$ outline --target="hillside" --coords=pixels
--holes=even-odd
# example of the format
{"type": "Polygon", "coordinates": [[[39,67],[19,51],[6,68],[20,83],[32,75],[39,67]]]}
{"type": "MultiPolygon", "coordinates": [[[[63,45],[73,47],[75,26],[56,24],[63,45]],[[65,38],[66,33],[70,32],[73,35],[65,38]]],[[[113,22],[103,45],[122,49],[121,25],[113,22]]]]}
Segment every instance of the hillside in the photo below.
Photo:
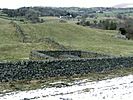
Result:
{"type": "Polygon", "coordinates": [[[63,45],[72,47],[74,49],[87,50],[100,52],[105,53],[120,55],[128,55],[132,54],[132,52],[133,46],[132,48],[133,41],[129,40],[124,40],[115,38],[115,36],[117,33],[117,31],[107,31],[98,29],[94,29],[86,27],[79,26],[71,23],[58,23],[60,22],[52,23],[52,22],[50,23],[46,22],[42,24],[21,24],[21,26],[24,30],[27,33],[31,36],[34,41],[36,41],[41,38],[45,37],[49,37],[53,39],[63,45]]]}
{"type": "MultiPolygon", "coordinates": [[[[61,49],[57,46],[53,48],[53,43],[51,46],[51,44],[46,42],[44,43],[38,43],[40,42],[34,43],[23,43],[20,41],[20,37],[19,35],[21,34],[16,33],[16,28],[9,22],[11,22],[10,20],[0,19],[0,60],[17,60],[28,59],[30,51],[32,50],[36,50],[37,49],[42,50],[46,49],[48,50],[61,49]]],[[[58,45],[57,43],[56,45],[58,45]]]]}
{"type": "Polygon", "coordinates": [[[132,8],[133,6],[133,4],[131,3],[123,3],[121,4],[115,5],[114,8],[132,8]]]}
{"type": "Polygon", "coordinates": [[[29,41],[30,42],[23,43],[20,39],[21,37],[19,33],[16,33],[16,29],[10,22],[12,21],[4,19],[0,19],[0,52],[0,60],[13,60],[28,59],[29,54],[31,50],[41,49],[42,50],[49,50],[62,49],[62,45],[70,49],[76,49],[100,52],[102,53],[106,53],[114,55],[131,55],[133,52],[133,41],[129,40],[126,40],[118,39],[113,36],[117,34],[117,31],[108,31],[97,29],[93,29],[86,27],[79,26],[72,23],[64,23],[56,21],[57,22],[47,22],[36,24],[31,24],[29,23],[25,24],[18,22],[17,22],[20,26],[24,33],[28,37],[29,41]]]}

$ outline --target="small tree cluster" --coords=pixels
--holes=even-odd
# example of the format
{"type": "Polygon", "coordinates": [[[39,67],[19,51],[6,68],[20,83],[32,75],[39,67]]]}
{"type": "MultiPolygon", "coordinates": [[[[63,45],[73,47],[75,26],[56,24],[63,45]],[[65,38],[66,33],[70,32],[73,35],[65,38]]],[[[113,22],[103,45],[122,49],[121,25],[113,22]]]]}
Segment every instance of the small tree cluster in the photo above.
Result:
{"type": "Polygon", "coordinates": [[[124,13],[120,13],[116,15],[116,18],[124,20],[127,19],[127,15],[124,15],[124,13]]]}
{"type": "Polygon", "coordinates": [[[39,12],[36,11],[32,9],[28,10],[25,16],[25,18],[29,20],[33,23],[34,23],[40,22],[39,16],[39,12]]]}
{"type": "Polygon", "coordinates": [[[82,19],[81,21],[76,24],[84,26],[90,26],[91,27],[103,29],[108,30],[116,30],[117,29],[117,25],[116,21],[110,20],[109,19],[97,21],[97,20],[92,21],[94,22],[86,21],[86,19],[82,19]]]}
{"type": "Polygon", "coordinates": [[[98,24],[98,28],[99,27],[103,29],[110,30],[116,30],[117,26],[117,25],[116,21],[114,21],[109,19],[105,19],[107,20],[100,20],[98,24]]]}

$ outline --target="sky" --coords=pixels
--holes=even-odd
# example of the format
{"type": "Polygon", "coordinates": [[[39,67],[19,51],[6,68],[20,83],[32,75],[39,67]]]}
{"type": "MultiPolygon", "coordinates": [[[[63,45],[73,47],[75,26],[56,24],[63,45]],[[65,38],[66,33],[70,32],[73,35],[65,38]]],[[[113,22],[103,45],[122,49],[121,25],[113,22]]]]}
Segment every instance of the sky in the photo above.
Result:
{"type": "Polygon", "coordinates": [[[111,7],[115,5],[126,3],[127,4],[133,4],[133,0],[0,0],[0,8],[9,8],[11,9],[23,7],[26,6],[24,7],[31,6],[37,6],[52,7],[88,7],[86,8],[93,7],[111,7]]]}

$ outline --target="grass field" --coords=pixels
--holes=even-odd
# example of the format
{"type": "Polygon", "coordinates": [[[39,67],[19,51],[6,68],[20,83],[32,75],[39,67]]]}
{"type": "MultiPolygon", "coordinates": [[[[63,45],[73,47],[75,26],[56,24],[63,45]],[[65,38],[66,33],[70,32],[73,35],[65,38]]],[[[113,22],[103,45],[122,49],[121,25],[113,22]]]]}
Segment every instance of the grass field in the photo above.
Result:
{"type": "MultiPolygon", "coordinates": [[[[29,23],[25,24],[18,22],[17,22],[21,27],[25,34],[27,34],[29,38],[30,42],[24,43],[23,44],[20,40],[20,34],[16,33],[16,29],[11,23],[10,25],[10,20],[8,20],[0,18],[0,60],[21,60],[28,59],[30,51],[33,50],[54,50],[61,49],[57,46],[54,46],[54,44],[48,43],[45,40],[45,38],[49,38],[49,39],[53,40],[61,45],[63,45],[71,49],[75,49],[82,50],[91,51],[109,54],[117,56],[121,55],[124,56],[133,56],[133,41],[131,40],[124,40],[116,38],[115,39],[115,35],[119,32],[115,31],[103,30],[80,26],[70,22],[64,23],[59,22],[57,19],[51,18],[44,18],[45,20],[48,19],[47,21],[43,23],[33,24],[29,23]],[[49,19],[53,19],[51,20],[49,22],[49,19]]],[[[63,81],[67,84],[68,81],[72,82],[72,81],[81,79],[85,79],[87,78],[91,80],[96,80],[110,78],[132,74],[133,70],[133,68],[127,68],[123,69],[116,69],[109,72],[103,73],[89,73],[86,75],[78,75],[67,78],[68,77],[58,77],[41,80],[24,81],[26,80],[14,82],[0,83],[0,92],[6,91],[27,90],[33,89],[42,88],[42,86],[50,86],[50,84],[49,83],[57,81],[63,81]]]]}
{"type": "Polygon", "coordinates": [[[43,37],[49,37],[53,38],[53,39],[61,44],[65,45],[66,46],[70,46],[74,49],[87,50],[99,52],[104,53],[108,53],[114,55],[132,55],[133,51],[132,51],[133,49],[132,44],[133,46],[133,41],[131,40],[124,40],[115,38],[115,35],[119,32],[115,31],[108,31],[97,29],[93,29],[86,27],[79,26],[71,23],[61,23],[57,22],[59,23],[52,23],[34,24],[25,24],[21,25],[25,32],[30,34],[29,35],[31,36],[33,40],[36,40],[43,37]]]}
{"type": "Polygon", "coordinates": [[[12,24],[10,24],[10,20],[2,19],[0,19],[0,60],[17,60],[28,59],[30,51],[33,50],[39,49],[44,50],[46,49],[49,50],[59,49],[57,48],[53,48],[50,44],[42,43],[36,42],[38,43],[22,43],[19,38],[19,34],[17,33],[16,32],[15,26],[14,28],[12,24]]]}
{"type": "MultiPolygon", "coordinates": [[[[115,36],[117,33],[117,31],[112,31],[96,29],[92,29],[87,27],[79,26],[73,23],[62,23],[56,20],[56,21],[51,22],[47,21],[43,23],[33,24],[30,23],[26,24],[18,23],[21,27],[25,34],[26,34],[30,37],[30,41],[32,42],[26,43],[22,43],[19,38],[19,35],[21,34],[16,33],[16,31],[15,26],[14,28],[12,24],[10,24],[10,20],[8,20],[0,18],[0,60],[15,60],[28,59],[29,53],[32,50],[40,49],[43,50],[51,50],[60,49],[57,47],[55,47],[50,44],[46,43],[44,42],[46,41],[39,41],[44,39],[42,38],[49,38],[57,42],[58,43],[67,47],[71,47],[71,49],[78,49],[83,50],[92,51],[114,55],[125,55],[123,56],[133,55],[133,41],[131,40],[124,40],[115,38],[115,36]]],[[[49,18],[53,20],[57,18],[49,18]]]]}

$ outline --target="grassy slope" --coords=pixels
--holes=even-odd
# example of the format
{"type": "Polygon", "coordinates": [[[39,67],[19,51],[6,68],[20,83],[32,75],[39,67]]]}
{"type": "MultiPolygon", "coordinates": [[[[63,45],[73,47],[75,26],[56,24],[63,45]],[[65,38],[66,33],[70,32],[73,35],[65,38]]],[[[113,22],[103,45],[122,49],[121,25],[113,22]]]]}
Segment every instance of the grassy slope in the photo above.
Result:
{"type": "Polygon", "coordinates": [[[51,49],[49,50],[58,49],[56,48],[51,47],[51,45],[42,43],[24,43],[20,42],[19,37],[18,35],[20,35],[14,31],[16,31],[15,27],[12,26],[14,25],[11,25],[9,20],[1,19],[0,17],[0,60],[15,60],[28,59],[30,51],[33,50],[40,49],[42,50],[47,49],[47,50],[51,49]]]}
{"type": "Polygon", "coordinates": [[[70,46],[74,49],[86,50],[95,51],[99,52],[112,54],[116,55],[132,55],[133,51],[133,41],[117,39],[113,36],[118,33],[115,31],[107,31],[95,29],[85,28],[87,27],[78,26],[74,24],[70,23],[59,23],[58,21],[54,22],[50,21],[51,22],[45,22],[41,24],[25,24],[19,23],[26,34],[28,34],[32,40],[32,43],[24,43],[20,42],[18,37],[18,33],[15,32],[15,28],[10,24],[9,25],[10,21],[4,19],[0,19],[0,60],[15,60],[24,59],[28,58],[30,50],[40,49],[45,50],[50,50],[59,49],[54,47],[53,47],[49,44],[47,44],[43,42],[35,42],[38,41],[40,39],[48,37],[66,46],[70,46]]]}
{"type": "MultiPolygon", "coordinates": [[[[33,42],[31,43],[23,43],[19,41],[18,35],[15,31],[15,28],[10,24],[8,23],[11,21],[0,19],[0,60],[15,60],[27,58],[31,50],[41,49],[44,50],[55,49],[59,49],[53,47],[49,44],[46,44],[43,42],[36,43],[38,42],[35,42],[42,38],[49,37],[62,44],[66,46],[70,46],[74,49],[77,49],[95,51],[105,53],[121,55],[132,55],[133,51],[133,41],[117,39],[113,36],[118,32],[114,31],[107,31],[95,29],[86,28],[84,27],[75,25],[71,23],[64,23],[46,22],[42,24],[20,24],[23,29],[27,35],[28,34],[31,37],[33,42]]],[[[61,78],[59,77],[51,79],[41,80],[35,80],[27,82],[28,81],[22,81],[6,83],[0,83],[0,92],[3,92],[3,90],[9,91],[20,90],[26,90],[40,88],[45,85],[47,86],[51,86],[49,83],[56,81],[63,81],[67,83],[67,81],[73,81],[77,79],[82,79],[87,78],[91,80],[97,80],[107,78],[105,77],[110,78],[118,76],[132,74],[133,70],[132,68],[126,69],[127,68],[124,69],[114,70],[110,72],[102,73],[90,73],[86,75],[79,75],[70,77],[69,79],[65,77],[61,78]]]]}
{"type": "Polygon", "coordinates": [[[108,31],[97,29],[93,29],[80,26],[74,25],[76,24],[68,23],[48,23],[46,22],[42,24],[26,24],[21,25],[26,33],[29,33],[31,37],[35,40],[44,37],[50,37],[57,41],[61,44],[65,45],[66,46],[70,46],[74,49],[78,49],[85,50],[95,51],[99,52],[112,54],[117,55],[132,55],[133,53],[133,41],[129,40],[126,40],[118,39],[114,37],[117,33],[117,31],[108,31]]]}

